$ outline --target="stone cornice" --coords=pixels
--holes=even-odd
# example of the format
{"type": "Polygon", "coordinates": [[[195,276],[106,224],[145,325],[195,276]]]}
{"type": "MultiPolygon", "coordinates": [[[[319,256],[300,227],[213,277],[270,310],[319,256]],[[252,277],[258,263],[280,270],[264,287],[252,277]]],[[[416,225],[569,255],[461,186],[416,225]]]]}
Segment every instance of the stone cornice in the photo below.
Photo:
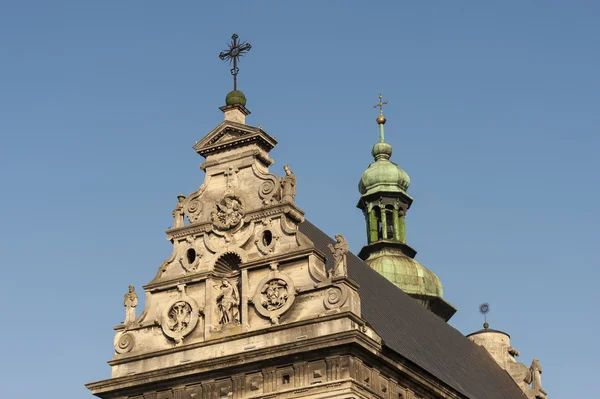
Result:
{"type": "MultiPolygon", "coordinates": [[[[243,365],[246,369],[250,364],[271,363],[271,359],[302,355],[304,360],[324,351],[333,351],[338,354],[350,354],[366,361],[393,380],[403,380],[422,393],[433,392],[438,397],[449,399],[468,399],[417,365],[395,353],[390,357],[388,351],[379,343],[358,330],[350,330],[329,335],[290,342],[284,344],[216,358],[180,364],[176,366],[89,383],[85,385],[95,395],[106,393],[113,395],[124,395],[142,385],[149,388],[159,387],[163,384],[174,380],[181,384],[201,373],[212,373],[212,378],[221,377],[215,374],[231,374],[230,368],[243,365]],[[151,380],[151,386],[147,385],[151,380]]],[[[380,393],[354,379],[342,379],[299,388],[290,388],[291,392],[303,391],[321,386],[336,387],[343,383],[351,382],[358,389],[376,397],[381,397],[380,393]]],[[[280,395],[284,390],[257,396],[257,398],[265,398],[280,395]]]]}
{"type": "MultiPolygon", "coordinates": [[[[270,358],[274,355],[278,357],[353,343],[358,343],[372,353],[377,353],[381,351],[381,345],[367,335],[356,329],[307,339],[302,339],[279,345],[253,349],[245,352],[198,361],[185,363],[179,365],[100,381],[86,384],[87,389],[93,390],[93,394],[121,389],[145,383],[151,380],[155,383],[166,380],[233,366],[240,364],[246,364],[270,358]]],[[[107,362],[112,366],[137,360],[141,360],[184,350],[189,350],[204,346],[230,341],[231,337],[224,338],[170,349],[146,355],[130,357],[122,361],[114,360],[107,362]]],[[[348,312],[343,312],[335,315],[325,316],[318,319],[319,323],[329,320],[344,318],[348,318],[355,322],[357,326],[364,325],[364,322],[353,314],[348,312]]],[[[270,328],[269,332],[292,327],[290,324],[281,327],[275,326],[270,328]]],[[[239,337],[264,334],[264,329],[255,333],[240,334],[239,337]]],[[[294,323],[294,327],[315,322],[314,318],[307,323],[294,323]]]]}
{"type": "Polygon", "coordinates": [[[274,138],[259,128],[236,122],[230,121],[224,121],[214,129],[202,140],[196,143],[193,147],[197,153],[205,157],[213,153],[218,152],[232,148],[247,145],[250,143],[255,143],[266,151],[270,151],[278,143],[274,138]],[[240,136],[227,140],[219,142],[219,139],[228,132],[239,133],[240,136]]]}
{"type": "Polygon", "coordinates": [[[118,359],[114,359],[107,362],[111,366],[128,363],[135,361],[166,355],[179,352],[183,352],[195,349],[230,341],[234,338],[237,339],[244,339],[265,334],[294,328],[327,321],[345,318],[349,318],[359,326],[365,325],[365,321],[361,319],[353,313],[349,312],[339,312],[341,313],[332,314],[280,325],[276,325],[266,328],[261,329],[238,334],[233,337],[229,336],[195,343],[147,353],[133,356],[129,356],[118,359]]]}

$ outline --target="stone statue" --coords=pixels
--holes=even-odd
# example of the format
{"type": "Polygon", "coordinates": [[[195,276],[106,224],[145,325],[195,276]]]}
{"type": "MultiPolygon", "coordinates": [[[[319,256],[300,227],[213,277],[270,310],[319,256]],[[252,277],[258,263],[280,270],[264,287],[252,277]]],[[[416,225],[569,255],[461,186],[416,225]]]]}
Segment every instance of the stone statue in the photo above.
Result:
{"type": "Polygon", "coordinates": [[[512,347],[508,347],[507,350],[508,352],[513,358],[516,357],[520,356],[520,352],[511,346],[512,347]]]}
{"type": "Polygon", "coordinates": [[[534,358],[529,369],[529,372],[525,380],[526,383],[529,384],[531,383],[531,388],[535,393],[539,393],[546,394],[542,389],[541,377],[542,368],[537,358],[534,358]]]}
{"type": "Polygon", "coordinates": [[[295,196],[296,192],[296,178],[294,174],[290,169],[288,165],[284,165],[284,170],[287,175],[280,179],[281,191],[281,202],[287,202],[294,203],[295,196]]]}
{"type": "Polygon", "coordinates": [[[332,267],[331,271],[331,277],[338,277],[347,276],[346,255],[349,249],[347,242],[339,233],[335,237],[337,241],[335,245],[327,244],[333,255],[334,261],[333,269],[332,267]]]}
{"type": "Polygon", "coordinates": [[[130,324],[134,322],[136,318],[136,311],[135,307],[137,306],[138,302],[138,298],[133,285],[129,285],[128,293],[125,294],[124,299],[124,305],[126,309],[126,316],[124,324],[126,325],[130,324]]]}
{"type": "Polygon", "coordinates": [[[174,223],[173,228],[183,227],[184,225],[184,217],[183,204],[186,197],[182,194],[177,195],[178,201],[176,206],[172,213],[172,215],[174,219],[174,223]]]}
{"type": "Polygon", "coordinates": [[[240,323],[239,310],[240,299],[237,287],[225,278],[220,285],[220,292],[216,299],[220,315],[219,324],[224,325],[230,323],[240,323]]]}

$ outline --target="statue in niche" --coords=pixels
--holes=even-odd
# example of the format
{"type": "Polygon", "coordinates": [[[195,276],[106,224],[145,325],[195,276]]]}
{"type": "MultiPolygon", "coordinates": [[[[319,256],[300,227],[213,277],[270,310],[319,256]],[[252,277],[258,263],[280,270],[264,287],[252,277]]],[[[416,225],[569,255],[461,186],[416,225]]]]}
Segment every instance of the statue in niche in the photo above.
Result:
{"type": "Polygon", "coordinates": [[[331,277],[340,277],[347,276],[347,272],[346,255],[349,249],[347,242],[339,233],[335,237],[337,241],[334,245],[328,243],[328,246],[332,253],[333,254],[334,262],[333,268],[330,270],[331,277]]]}
{"type": "Polygon", "coordinates": [[[124,305],[126,309],[126,316],[124,324],[128,325],[134,322],[136,318],[136,311],[135,307],[137,306],[138,302],[138,298],[133,285],[129,285],[128,292],[124,297],[124,305]]]}
{"type": "Polygon", "coordinates": [[[295,196],[296,192],[296,178],[294,174],[290,169],[288,165],[284,165],[284,170],[287,175],[280,179],[281,191],[281,201],[284,202],[294,203],[295,196]]]}
{"type": "Polygon", "coordinates": [[[284,306],[288,299],[288,286],[285,280],[281,279],[274,279],[270,281],[262,288],[261,293],[263,294],[261,303],[263,307],[269,311],[272,311],[280,308],[284,306]]]}
{"type": "Polygon", "coordinates": [[[171,331],[176,332],[180,332],[186,329],[190,322],[192,314],[192,308],[190,304],[184,301],[180,301],[173,304],[168,314],[167,326],[171,331]]]}
{"type": "Polygon", "coordinates": [[[178,201],[176,206],[172,213],[174,220],[173,228],[183,227],[184,225],[184,212],[183,210],[184,204],[183,204],[186,197],[182,194],[179,194],[177,197],[178,201]]]}
{"type": "Polygon", "coordinates": [[[211,219],[214,226],[220,230],[228,230],[237,225],[242,221],[244,214],[244,207],[240,199],[233,195],[228,195],[216,204],[217,208],[216,212],[213,211],[211,215],[211,219]]]}
{"type": "Polygon", "coordinates": [[[541,378],[542,368],[537,357],[532,362],[531,366],[530,366],[528,375],[526,376],[525,381],[527,384],[531,384],[531,389],[537,393],[537,392],[545,394],[542,388],[541,378]]]}
{"type": "Polygon", "coordinates": [[[237,287],[225,278],[221,283],[220,287],[220,292],[216,299],[220,315],[219,324],[224,325],[230,323],[240,323],[239,310],[240,299],[237,287]]]}

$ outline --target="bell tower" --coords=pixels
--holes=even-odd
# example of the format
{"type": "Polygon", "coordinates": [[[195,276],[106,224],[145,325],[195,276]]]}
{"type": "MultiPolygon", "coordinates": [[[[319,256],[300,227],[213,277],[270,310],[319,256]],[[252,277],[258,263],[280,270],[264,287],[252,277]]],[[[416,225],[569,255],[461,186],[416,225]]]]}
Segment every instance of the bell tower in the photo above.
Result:
{"type": "Polygon", "coordinates": [[[392,153],[392,146],[384,141],[384,126],[386,122],[382,109],[387,103],[379,94],[379,103],[374,106],[380,108],[379,115],[376,120],[379,127],[379,142],[372,147],[372,155],[374,160],[363,174],[358,186],[361,197],[356,207],[362,210],[366,220],[367,244],[359,253],[359,257],[374,269],[425,307],[446,321],[456,312],[455,308],[443,299],[443,290],[441,282],[435,274],[414,259],[417,252],[406,243],[405,216],[413,201],[407,192],[410,184],[410,177],[406,172],[390,160],[392,153]]]}

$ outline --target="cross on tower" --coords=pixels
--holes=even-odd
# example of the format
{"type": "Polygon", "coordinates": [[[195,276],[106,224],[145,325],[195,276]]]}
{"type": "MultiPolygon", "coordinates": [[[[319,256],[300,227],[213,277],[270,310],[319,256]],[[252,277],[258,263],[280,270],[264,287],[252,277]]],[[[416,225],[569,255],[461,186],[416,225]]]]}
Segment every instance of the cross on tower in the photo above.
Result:
{"type": "Polygon", "coordinates": [[[233,64],[233,68],[230,71],[234,78],[234,90],[237,90],[237,76],[239,69],[237,66],[238,58],[242,57],[244,53],[251,49],[251,44],[243,42],[239,42],[236,40],[240,37],[234,33],[228,49],[220,53],[219,58],[224,61],[228,61],[233,64]]]}
{"type": "Polygon", "coordinates": [[[374,108],[380,107],[380,115],[382,115],[382,111],[383,105],[389,104],[387,100],[382,102],[382,95],[383,94],[379,93],[379,103],[374,105],[374,108]]]}

